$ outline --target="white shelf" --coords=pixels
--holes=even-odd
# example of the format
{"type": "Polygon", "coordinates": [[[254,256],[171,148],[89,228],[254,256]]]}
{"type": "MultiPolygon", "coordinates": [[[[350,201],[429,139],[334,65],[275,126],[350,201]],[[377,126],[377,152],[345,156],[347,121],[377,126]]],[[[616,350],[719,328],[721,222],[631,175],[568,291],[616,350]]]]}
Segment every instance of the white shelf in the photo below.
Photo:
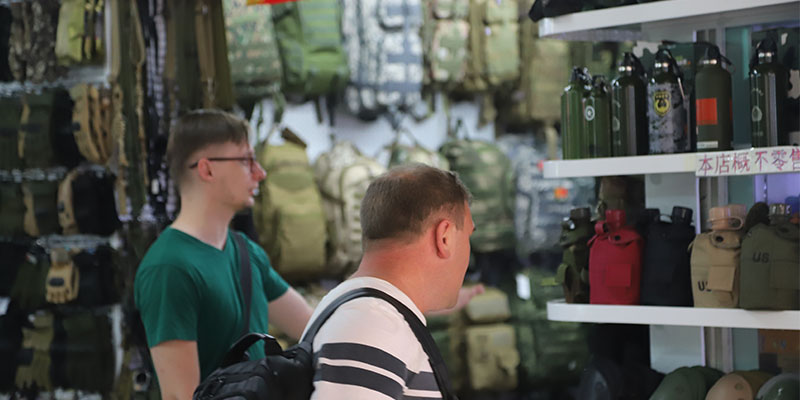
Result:
{"type": "Polygon", "coordinates": [[[777,147],[753,148],[740,150],[637,156],[548,161],[544,162],[543,177],[549,178],[595,177],[604,176],[684,173],[691,173],[699,177],[711,177],[741,175],[761,175],[785,173],[800,173],[800,162],[797,158],[800,153],[800,146],[779,146],[777,147]]]}
{"type": "Polygon", "coordinates": [[[662,0],[656,2],[574,13],[554,18],[545,18],[539,21],[539,35],[571,40],[598,40],[597,37],[602,37],[606,40],[619,40],[648,39],[654,41],[665,39],[676,39],[695,30],[713,28],[720,26],[737,26],[785,20],[795,20],[800,13],[800,0],[662,0]]]}
{"type": "Polygon", "coordinates": [[[617,157],[586,159],[549,161],[544,162],[543,177],[548,178],[560,178],[629,175],[654,174],[681,173],[695,173],[696,153],[681,153],[679,154],[617,157]]]}
{"type": "Polygon", "coordinates": [[[800,330],[800,311],[754,311],[739,309],[650,306],[632,306],[577,304],[567,304],[563,299],[548,302],[547,307],[548,319],[555,321],[657,325],[739,328],[766,329],[800,330]]]}

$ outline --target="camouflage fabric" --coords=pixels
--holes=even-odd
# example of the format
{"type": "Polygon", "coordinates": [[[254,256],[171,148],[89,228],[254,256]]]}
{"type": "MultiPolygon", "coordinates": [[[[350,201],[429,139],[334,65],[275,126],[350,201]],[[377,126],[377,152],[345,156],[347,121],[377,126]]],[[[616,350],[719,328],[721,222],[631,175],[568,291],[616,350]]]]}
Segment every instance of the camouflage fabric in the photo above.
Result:
{"type": "Polygon", "coordinates": [[[687,124],[687,114],[678,84],[668,83],[651,83],[647,86],[648,105],[649,135],[650,141],[649,154],[658,154],[686,152],[691,149],[687,124]]]}
{"type": "Polygon", "coordinates": [[[254,216],[259,232],[260,242],[269,255],[273,266],[284,278],[291,281],[308,280],[323,277],[328,273],[325,262],[326,222],[319,190],[314,180],[314,173],[309,163],[304,142],[286,141],[284,145],[275,146],[264,143],[257,148],[257,155],[261,164],[269,171],[270,179],[261,182],[259,194],[254,209],[254,216]]]}
{"type": "Polygon", "coordinates": [[[800,297],[798,292],[800,281],[800,252],[798,242],[800,235],[798,231],[798,226],[787,222],[769,226],[762,224],[757,224],[746,233],[742,241],[740,289],[739,306],[746,309],[768,309],[779,310],[800,309],[800,297]]]}
{"type": "Polygon", "coordinates": [[[430,54],[430,67],[433,81],[443,85],[448,88],[458,84],[465,78],[467,64],[469,33],[470,26],[466,19],[469,15],[469,3],[465,1],[442,0],[434,2],[431,12],[434,26],[430,46],[425,48],[430,54]]]}
{"type": "Polygon", "coordinates": [[[422,42],[418,32],[422,23],[422,10],[420,0],[354,0],[343,3],[343,26],[344,46],[348,56],[348,64],[351,72],[350,83],[345,91],[346,105],[351,112],[364,119],[374,119],[384,108],[399,109],[408,109],[420,103],[423,78],[422,42]]]}
{"type": "Polygon", "coordinates": [[[346,84],[349,72],[342,46],[342,10],[338,0],[306,0],[302,1],[282,3],[271,6],[277,41],[280,51],[283,69],[283,90],[289,94],[305,97],[316,97],[340,91],[346,84]]]}
{"type": "Polygon", "coordinates": [[[470,54],[466,77],[463,88],[468,91],[482,91],[518,79],[520,66],[518,39],[518,6],[516,0],[470,0],[469,18],[470,28],[469,46],[470,54]]]}
{"type": "Polygon", "coordinates": [[[279,51],[277,45],[272,18],[271,7],[263,5],[247,7],[247,0],[224,0],[224,9],[228,50],[228,57],[231,68],[231,74],[237,98],[263,98],[275,91],[279,88],[282,77],[282,69],[279,51]]]}
{"type": "Polygon", "coordinates": [[[59,9],[59,0],[43,0],[32,2],[24,2],[26,9],[25,15],[29,41],[27,45],[26,79],[36,83],[55,79],[61,70],[58,66],[55,53],[56,33],[59,9]]]}
{"type": "Polygon", "coordinates": [[[543,144],[531,136],[507,135],[498,139],[498,145],[511,160],[515,178],[515,206],[514,221],[518,253],[526,258],[529,254],[539,251],[557,251],[559,247],[559,235],[562,220],[572,208],[588,206],[594,203],[594,179],[588,178],[564,179],[543,179],[541,163],[548,159],[547,151],[543,149],[543,144]]]}
{"type": "Polygon", "coordinates": [[[21,99],[17,96],[11,96],[7,97],[0,97],[0,170],[5,170],[18,169],[22,168],[22,162],[18,153],[18,134],[22,109],[21,99]]]}
{"type": "Polygon", "coordinates": [[[471,237],[472,250],[476,252],[491,252],[515,247],[513,200],[514,193],[513,176],[510,160],[497,146],[491,143],[463,139],[465,140],[450,140],[443,145],[440,151],[447,159],[452,171],[456,172],[473,196],[471,211],[477,230],[471,237]]]}
{"type": "Polygon", "coordinates": [[[389,168],[400,165],[412,163],[420,163],[445,170],[449,170],[449,165],[445,157],[439,153],[425,148],[415,141],[411,146],[399,144],[399,140],[395,140],[390,146],[390,159],[388,164],[389,168]]]}
{"type": "Polygon", "coordinates": [[[362,155],[350,142],[338,142],[330,151],[319,156],[313,166],[314,175],[321,192],[326,218],[328,237],[327,255],[329,274],[336,276],[348,275],[354,272],[362,257],[360,214],[361,202],[371,181],[384,172],[385,168],[374,160],[362,155]]]}

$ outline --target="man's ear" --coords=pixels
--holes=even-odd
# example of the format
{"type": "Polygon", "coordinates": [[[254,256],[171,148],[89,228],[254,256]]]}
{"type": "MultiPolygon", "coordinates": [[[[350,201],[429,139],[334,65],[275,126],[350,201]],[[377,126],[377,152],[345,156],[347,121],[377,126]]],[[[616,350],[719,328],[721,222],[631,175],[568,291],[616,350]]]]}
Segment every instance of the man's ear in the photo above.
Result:
{"type": "Polygon", "coordinates": [[[210,168],[211,164],[207,159],[200,159],[196,168],[199,178],[203,181],[208,181],[213,178],[213,174],[210,168]]]}
{"type": "Polygon", "coordinates": [[[455,227],[448,219],[444,219],[437,223],[434,231],[435,241],[435,246],[437,254],[440,258],[448,258],[450,257],[453,244],[455,227]]]}

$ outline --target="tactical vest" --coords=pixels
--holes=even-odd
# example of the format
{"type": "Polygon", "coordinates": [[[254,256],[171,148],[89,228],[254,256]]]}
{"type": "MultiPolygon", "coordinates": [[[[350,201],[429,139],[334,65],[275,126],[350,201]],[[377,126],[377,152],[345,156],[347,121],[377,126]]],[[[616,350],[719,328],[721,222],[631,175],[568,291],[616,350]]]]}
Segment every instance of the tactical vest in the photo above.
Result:
{"type": "Polygon", "coordinates": [[[457,173],[472,195],[471,213],[476,226],[480,227],[471,237],[472,250],[476,252],[491,252],[515,247],[515,236],[513,218],[513,172],[509,160],[501,150],[493,143],[464,139],[462,140],[450,140],[443,145],[440,151],[448,160],[451,170],[457,173]]]}
{"type": "Polygon", "coordinates": [[[336,143],[330,151],[319,156],[314,165],[314,175],[321,193],[325,212],[328,235],[328,267],[331,275],[339,276],[354,272],[362,257],[362,234],[360,222],[360,210],[361,202],[371,181],[385,172],[385,168],[374,160],[363,155],[349,142],[336,143]]]}
{"type": "Polygon", "coordinates": [[[741,233],[737,231],[713,231],[697,235],[690,247],[691,251],[691,276],[694,307],[705,307],[734,308],[738,306],[740,281],[739,270],[741,247],[741,233]]]}
{"type": "Polygon", "coordinates": [[[563,249],[562,263],[558,266],[556,281],[562,285],[565,298],[568,303],[589,303],[590,298],[589,259],[589,250],[588,243],[592,236],[592,225],[589,219],[590,213],[588,208],[571,210],[570,218],[565,218],[562,223],[562,229],[559,242],[563,249]]]}
{"type": "Polygon", "coordinates": [[[800,262],[798,226],[790,223],[784,223],[771,226],[759,224],[750,229],[742,240],[741,252],[741,262],[739,307],[747,309],[800,310],[800,262]]]}
{"type": "Polygon", "coordinates": [[[288,281],[307,280],[326,276],[325,247],[327,236],[322,202],[306,152],[305,144],[291,132],[284,131],[285,144],[277,146],[270,145],[265,142],[256,149],[259,161],[270,174],[270,179],[262,181],[254,212],[260,242],[269,255],[275,269],[288,281]]]}
{"type": "Polygon", "coordinates": [[[590,291],[590,304],[611,304],[634,305],[640,303],[640,294],[642,254],[644,244],[642,238],[631,228],[624,225],[624,212],[620,210],[608,210],[606,214],[606,221],[600,221],[595,226],[595,235],[589,242],[590,252],[589,261],[590,291]]]}
{"type": "MultiPolygon", "coordinates": [[[[692,306],[690,254],[687,248],[695,238],[694,226],[689,225],[689,221],[682,223],[673,219],[673,223],[657,222],[650,225],[646,235],[646,243],[642,268],[641,295],[641,304],[646,305],[681,306],[692,306]]],[[[689,210],[689,220],[691,217],[691,210],[689,210]]]]}

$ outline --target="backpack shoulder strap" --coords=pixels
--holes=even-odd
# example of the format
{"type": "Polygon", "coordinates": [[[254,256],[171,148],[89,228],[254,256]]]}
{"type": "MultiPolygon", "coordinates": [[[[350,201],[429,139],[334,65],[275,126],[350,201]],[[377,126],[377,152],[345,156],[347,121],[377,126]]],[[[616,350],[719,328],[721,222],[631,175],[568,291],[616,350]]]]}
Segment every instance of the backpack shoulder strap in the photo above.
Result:
{"type": "Polygon", "coordinates": [[[249,333],[249,328],[251,301],[252,284],[250,258],[245,240],[240,232],[234,232],[232,235],[236,243],[240,259],[240,281],[244,305],[244,323],[242,335],[243,336],[249,333]]]}
{"type": "Polygon", "coordinates": [[[384,292],[373,288],[359,288],[346,293],[336,299],[321,312],[308,329],[301,342],[312,344],[317,332],[338,307],[348,301],[362,297],[374,297],[379,298],[391,304],[403,315],[428,356],[436,380],[444,400],[458,400],[451,388],[446,366],[433,338],[427,328],[412,311],[401,302],[384,292]]]}

